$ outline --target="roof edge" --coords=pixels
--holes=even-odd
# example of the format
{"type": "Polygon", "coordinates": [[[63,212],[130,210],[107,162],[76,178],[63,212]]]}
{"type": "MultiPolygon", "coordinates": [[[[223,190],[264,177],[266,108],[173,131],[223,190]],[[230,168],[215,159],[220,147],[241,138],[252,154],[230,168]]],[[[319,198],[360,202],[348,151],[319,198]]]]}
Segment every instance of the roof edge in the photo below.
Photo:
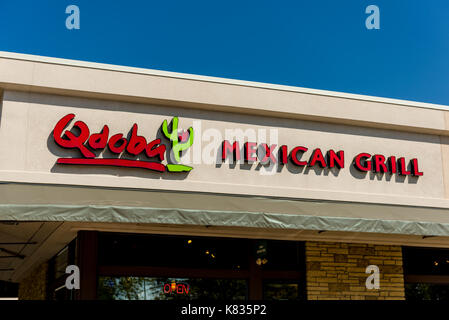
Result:
{"type": "Polygon", "coordinates": [[[0,51],[0,58],[60,65],[103,70],[163,77],[198,81],[257,88],[280,91],[296,92],[299,93],[324,96],[375,102],[428,109],[442,110],[449,111],[449,106],[436,104],[388,98],[325,90],[283,85],[225,78],[173,72],[167,71],[109,64],[68,59],[58,58],[36,55],[0,51]]]}

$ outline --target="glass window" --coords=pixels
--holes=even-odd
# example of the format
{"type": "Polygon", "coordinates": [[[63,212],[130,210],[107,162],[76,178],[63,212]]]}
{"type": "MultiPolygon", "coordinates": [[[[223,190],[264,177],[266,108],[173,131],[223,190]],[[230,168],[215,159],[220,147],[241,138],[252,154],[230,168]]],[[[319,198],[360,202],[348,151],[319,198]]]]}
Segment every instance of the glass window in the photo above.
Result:
{"type": "Polygon", "coordinates": [[[117,265],[140,266],[188,268],[229,269],[241,270],[248,268],[248,242],[243,239],[230,239],[195,237],[186,237],[150,235],[128,235],[102,234],[99,238],[99,261],[100,265],[117,265]]]}
{"type": "Polygon", "coordinates": [[[404,267],[404,273],[416,275],[420,274],[435,275],[449,275],[449,250],[445,249],[425,248],[404,247],[403,251],[404,267]]]}
{"type": "Polygon", "coordinates": [[[443,301],[441,300],[449,301],[449,250],[445,249],[425,248],[403,247],[403,253],[405,284],[405,295],[407,300],[416,301],[428,300],[443,301]]]}
{"type": "Polygon", "coordinates": [[[242,279],[220,279],[178,278],[132,277],[99,277],[98,290],[98,298],[102,300],[194,300],[198,299],[217,300],[243,300],[247,299],[247,281],[242,279]]]}
{"type": "Polygon", "coordinates": [[[297,300],[304,297],[300,290],[304,273],[304,244],[297,241],[281,241],[254,239],[200,237],[182,236],[104,233],[99,233],[98,238],[98,261],[100,273],[98,281],[98,297],[102,299],[130,299],[170,300],[177,299],[213,299],[226,300],[233,299],[242,300],[249,299],[297,300]],[[174,291],[168,291],[173,283],[174,291]]]}
{"type": "Polygon", "coordinates": [[[18,295],[18,289],[19,285],[16,283],[4,281],[0,280],[0,297],[17,297],[18,295]]]}
{"type": "Polygon", "coordinates": [[[294,282],[290,281],[291,282],[281,281],[275,281],[269,280],[271,281],[265,281],[263,287],[263,300],[300,300],[300,287],[298,282],[294,282]]]}
{"type": "Polygon", "coordinates": [[[295,270],[299,271],[302,270],[304,260],[303,259],[303,248],[302,243],[293,241],[261,240],[256,240],[256,261],[262,266],[264,270],[295,270]],[[258,262],[257,259],[261,259],[258,262]]]}
{"type": "Polygon", "coordinates": [[[405,292],[406,300],[417,301],[429,300],[438,301],[449,301],[449,285],[444,285],[424,283],[407,283],[405,286],[405,292]]]}

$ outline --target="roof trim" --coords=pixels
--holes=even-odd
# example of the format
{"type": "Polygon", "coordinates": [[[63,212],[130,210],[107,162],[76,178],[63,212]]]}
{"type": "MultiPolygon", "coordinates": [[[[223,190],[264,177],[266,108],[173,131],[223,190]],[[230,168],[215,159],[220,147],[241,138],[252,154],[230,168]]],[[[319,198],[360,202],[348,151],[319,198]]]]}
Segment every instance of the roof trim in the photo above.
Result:
{"type": "Polygon", "coordinates": [[[42,56],[9,52],[4,51],[0,51],[0,58],[25,61],[59,65],[79,67],[83,68],[104,70],[129,73],[156,76],[168,78],[181,79],[232,85],[266,89],[280,91],[292,92],[323,96],[344,98],[354,100],[377,102],[405,106],[429,109],[449,111],[449,106],[404,100],[363,95],[348,93],[323,90],[299,87],[249,81],[198,75],[157,70],[99,63],[42,56]]]}

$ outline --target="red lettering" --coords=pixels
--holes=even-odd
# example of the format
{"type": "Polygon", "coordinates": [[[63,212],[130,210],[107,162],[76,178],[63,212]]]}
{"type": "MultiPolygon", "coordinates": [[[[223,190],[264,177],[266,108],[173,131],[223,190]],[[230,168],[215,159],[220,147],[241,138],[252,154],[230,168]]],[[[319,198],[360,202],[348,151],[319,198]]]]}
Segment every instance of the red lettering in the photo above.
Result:
{"type": "Polygon", "coordinates": [[[256,155],[256,148],[257,144],[252,142],[248,142],[244,144],[244,153],[245,161],[248,162],[254,162],[257,160],[256,155]]]}
{"type": "Polygon", "coordinates": [[[367,153],[361,153],[357,155],[354,160],[354,164],[355,166],[359,171],[366,172],[371,170],[371,161],[367,160],[367,159],[371,157],[371,155],[367,153]]]}
{"type": "Polygon", "coordinates": [[[291,152],[291,153],[290,157],[293,163],[299,166],[303,166],[307,165],[307,161],[300,161],[300,157],[298,157],[297,153],[300,152],[305,152],[309,149],[305,147],[297,146],[299,147],[295,147],[291,152]]]}
{"type": "Polygon", "coordinates": [[[228,155],[228,152],[232,152],[234,161],[239,160],[240,160],[240,150],[239,143],[236,141],[231,145],[229,141],[225,140],[224,140],[222,144],[222,161],[225,161],[228,155]]]}
{"type": "Polygon", "coordinates": [[[390,156],[388,161],[389,163],[390,171],[393,175],[394,174],[397,172],[397,164],[396,157],[394,156],[390,156]]]}
{"type": "Polygon", "coordinates": [[[385,164],[385,157],[382,155],[377,154],[373,156],[374,170],[374,172],[384,173],[388,171],[387,167],[385,164]]]}
{"type": "Polygon", "coordinates": [[[89,145],[92,149],[102,149],[106,147],[108,139],[109,133],[109,129],[107,125],[105,125],[102,130],[101,133],[96,133],[91,135],[88,141],[89,145]]]}
{"type": "Polygon", "coordinates": [[[313,166],[318,162],[321,168],[325,168],[326,167],[326,163],[323,155],[321,151],[322,150],[318,148],[314,150],[310,159],[308,166],[311,167],[313,166]]]}
{"type": "Polygon", "coordinates": [[[53,131],[53,136],[56,143],[62,147],[67,148],[73,148],[77,147],[73,141],[71,140],[66,139],[62,138],[62,132],[64,129],[68,124],[75,116],[74,114],[68,114],[58,121],[53,131]]]}
{"type": "Polygon", "coordinates": [[[160,159],[158,160],[163,162],[166,149],[166,146],[164,145],[158,145],[161,143],[161,139],[157,139],[155,140],[154,140],[149,143],[148,144],[146,148],[146,153],[147,157],[151,158],[152,157],[157,157],[160,159]]]}
{"type": "Polygon", "coordinates": [[[123,134],[115,134],[109,139],[108,146],[109,150],[114,153],[119,154],[124,150],[126,146],[127,140],[126,138],[123,138],[123,134]],[[119,144],[117,147],[116,144],[119,143],[119,144]]]}
{"type": "Polygon", "coordinates": [[[133,155],[137,155],[142,152],[146,148],[147,144],[147,142],[145,138],[141,136],[138,136],[137,133],[138,128],[137,124],[134,124],[132,128],[131,136],[129,140],[129,142],[126,148],[127,152],[133,155]]]}
{"type": "Polygon", "coordinates": [[[411,164],[413,171],[413,175],[416,176],[423,176],[423,172],[420,172],[418,166],[418,159],[415,158],[411,160],[411,164]]]}
{"type": "Polygon", "coordinates": [[[328,151],[327,155],[329,166],[329,168],[334,168],[335,166],[340,169],[344,168],[344,151],[338,151],[336,154],[335,151],[331,149],[331,150],[328,151]]]}
{"type": "Polygon", "coordinates": [[[262,160],[261,159],[261,163],[268,163],[270,162],[274,164],[276,163],[276,159],[273,154],[275,148],[278,145],[274,144],[269,147],[268,146],[267,144],[263,143],[261,144],[263,149],[264,147],[265,154],[262,160]]]}
{"type": "Polygon", "coordinates": [[[399,163],[399,174],[402,175],[410,175],[411,173],[411,171],[407,171],[407,167],[405,163],[405,159],[406,158],[402,157],[398,159],[399,163]]]}
{"type": "Polygon", "coordinates": [[[58,121],[53,131],[53,136],[56,143],[62,147],[67,148],[78,148],[85,158],[94,158],[95,154],[88,149],[84,144],[88,138],[90,133],[88,126],[84,122],[80,121],[75,122],[74,127],[79,128],[80,132],[79,136],[74,135],[71,131],[65,130],[64,135],[69,139],[64,139],[62,132],[68,124],[75,116],[74,114],[68,114],[58,121]]]}
{"type": "Polygon", "coordinates": [[[287,147],[286,145],[282,145],[279,149],[278,156],[280,165],[281,164],[287,164],[288,162],[288,154],[287,147]]]}

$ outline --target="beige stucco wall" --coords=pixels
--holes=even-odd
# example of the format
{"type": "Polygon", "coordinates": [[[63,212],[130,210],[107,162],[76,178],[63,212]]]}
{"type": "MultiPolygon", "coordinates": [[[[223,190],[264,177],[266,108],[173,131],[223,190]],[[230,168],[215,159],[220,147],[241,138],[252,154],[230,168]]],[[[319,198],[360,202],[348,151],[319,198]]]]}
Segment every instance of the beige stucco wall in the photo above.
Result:
{"type": "Polygon", "coordinates": [[[0,179],[4,181],[51,183],[116,187],[209,192],[337,200],[436,206],[446,206],[442,161],[442,149],[439,136],[336,124],[290,119],[284,119],[181,108],[89,99],[12,91],[4,91],[0,135],[0,149],[9,151],[0,154],[0,179]],[[139,134],[150,140],[156,138],[160,126],[164,119],[170,120],[173,116],[179,116],[181,128],[195,127],[195,143],[183,158],[185,163],[192,163],[194,169],[189,174],[157,173],[142,169],[66,166],[54,164],[59,157],[75,157],[81,154],[76,150],[66,150],[55,144],[51,135],[53,129],[58,120],[68,113],[76,113],[76,119],[87,123],[92,133],[100,131],[104,124],[108,124],[111,135],[117,133],[127,134],[135,122],[139,125],[139,134]],[[215,164],[216,154],[212,157],[212,163],[204,163],[203,153],[215,153],[226,136],[226,130],[252,130],[258,135],[256,141],[288,145],[290,150],[296,146],[306,146],[310,150],[302,157],[307,160],[314,148],[341,150],[345,151],[345,168],[340,170],[323,170],[317,167],[301,169],[291,164],[268,171],[255,164],[251,166],[243,165],[215,164]],[[424,176],[419,178],[384,175],[363,174],[355,170],[351,164],[354,157],[361,152],[376,154],[402,156],[408,159],[419,158],[420,170],[424,171],[424,176]],[[217,134],[213,140],[207,133],[217,134]]]}

